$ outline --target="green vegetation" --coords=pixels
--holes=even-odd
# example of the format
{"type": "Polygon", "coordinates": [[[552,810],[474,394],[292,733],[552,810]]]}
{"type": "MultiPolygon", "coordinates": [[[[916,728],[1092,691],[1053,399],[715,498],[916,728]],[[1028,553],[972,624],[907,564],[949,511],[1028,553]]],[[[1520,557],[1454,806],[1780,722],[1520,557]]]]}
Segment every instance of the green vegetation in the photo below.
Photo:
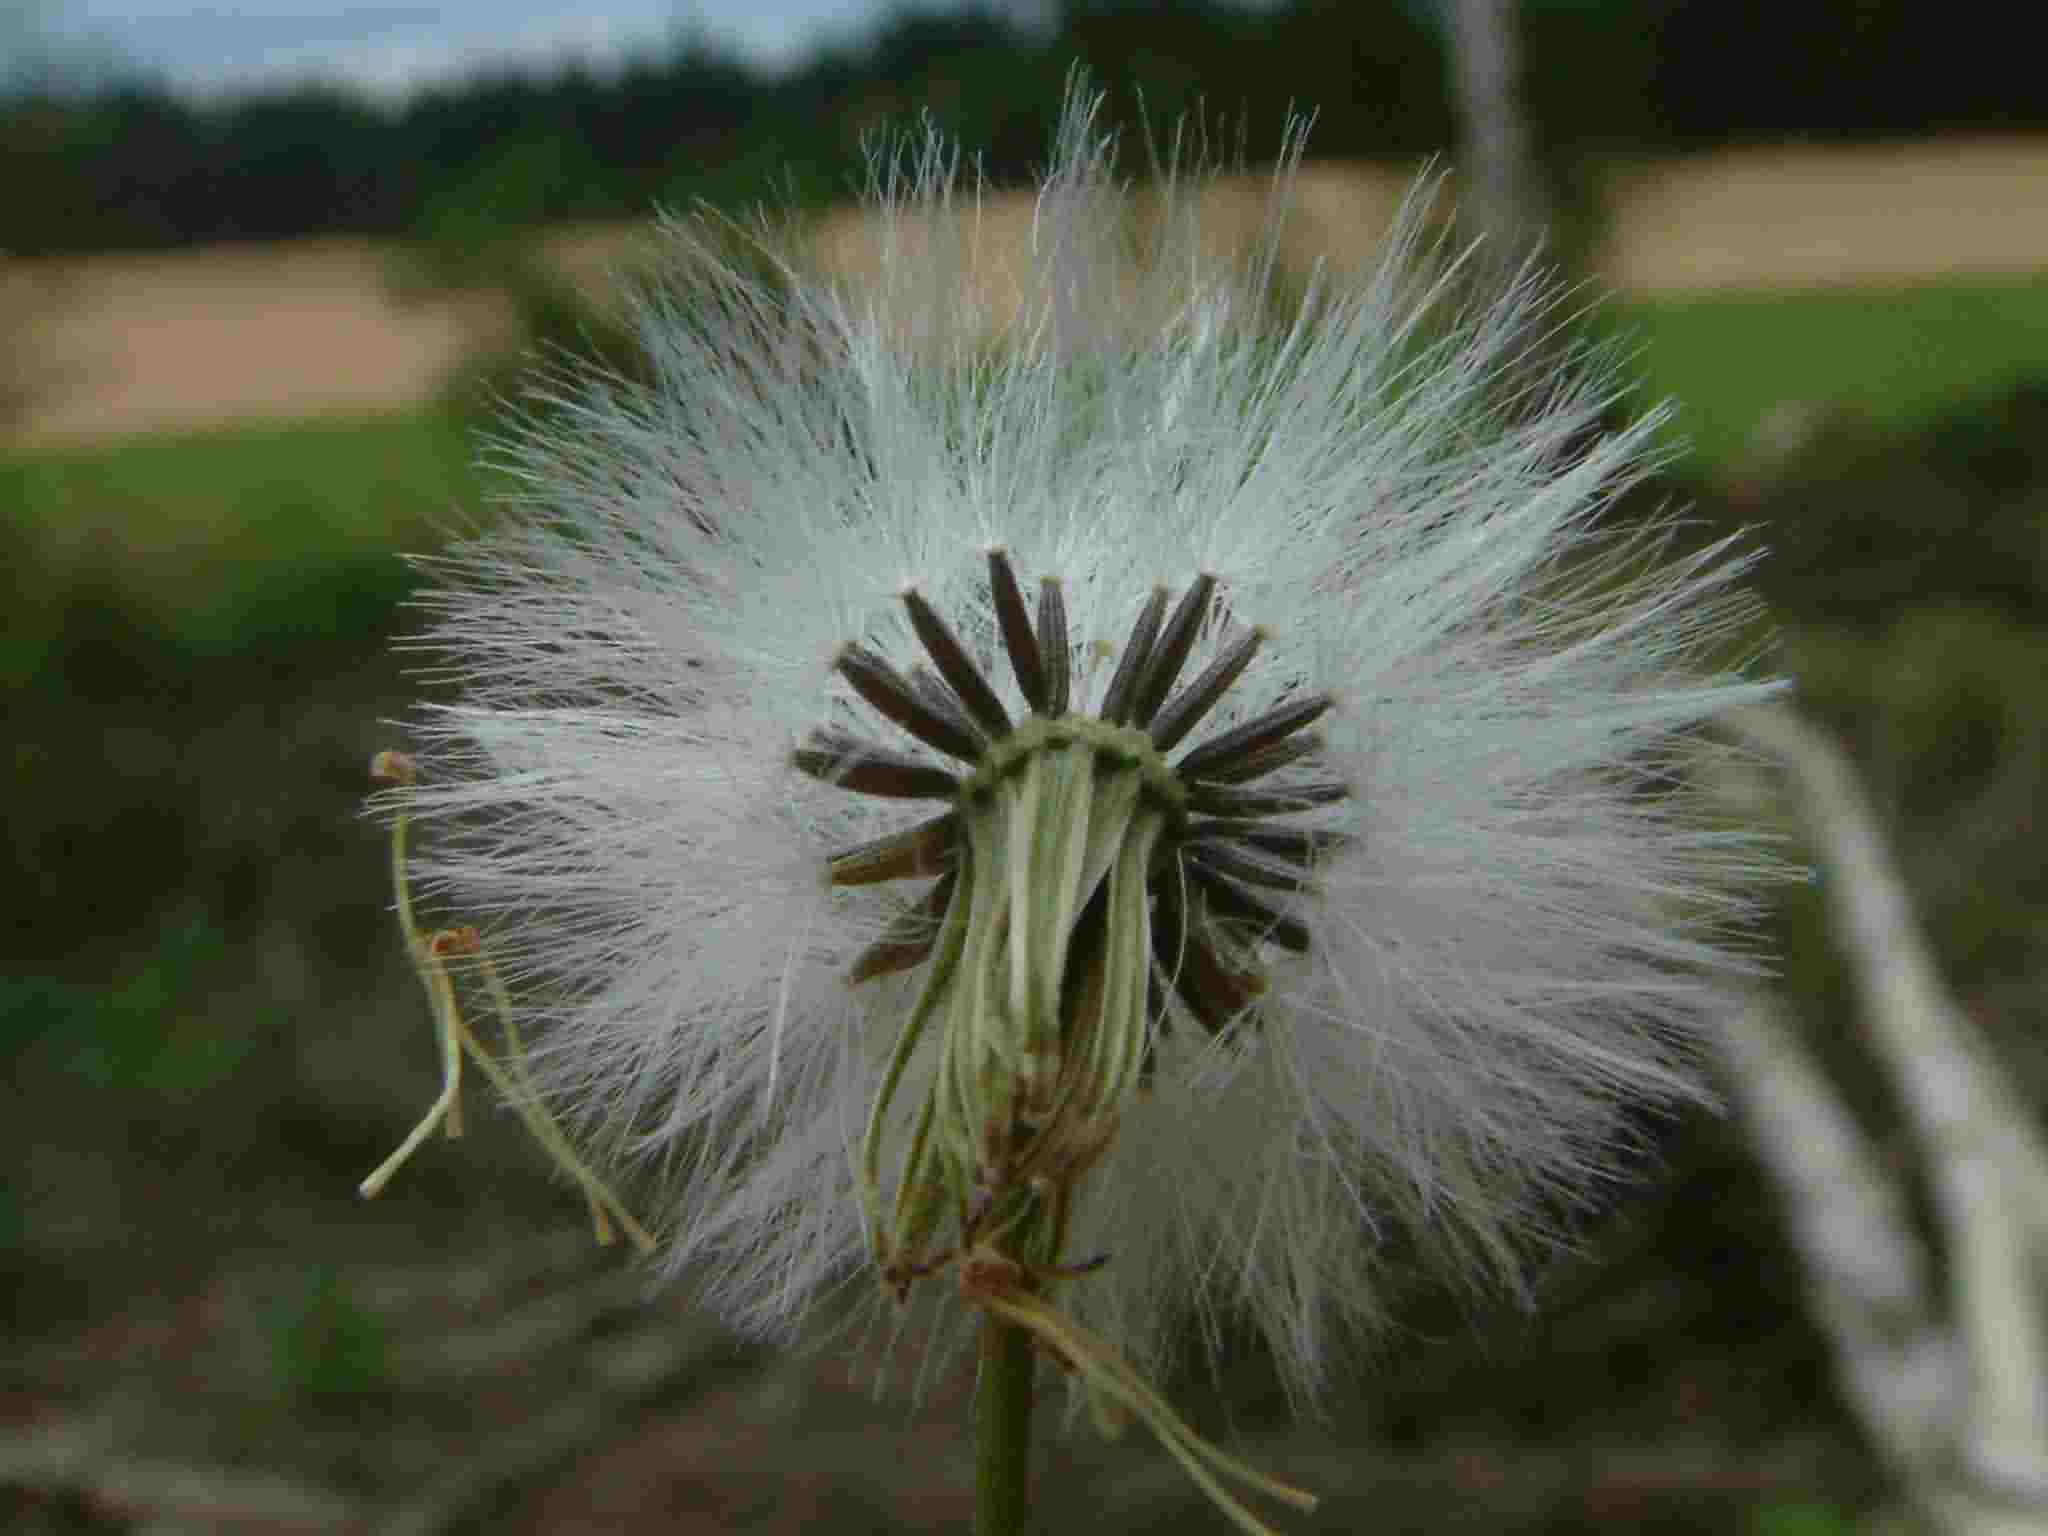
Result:
{"type": "Polygon", "coordinates": [[[1675,431],[1690,442],[1694,468],[1716,472],[1743,468],[1767,423],[1782,406],[1863,417],[1877,427],[1910,429],[1963,401],[2002,393],[2027,376],[2048,373],[2048,275],[1996,281],[1944,282],[1899,287],[1703,295],[1695,298],[1615,301],[1603,307],[1601,324],[1637,343],[1645,398],[1673,397],[1682,407],[1675,431]]]}
{"type": "Polygon", "coordinates": [[[392,552],[430,547],[477,515],[482,487],[464,422],[452,411],[218,429],[197,434],[142,437],[0,459],[0,550],[15,570],[34,570],[0,645],[0,682],[24,682],[44,666],[68,608],[87,599],[117,606],[174,651],[193,657],[255,654],[285,642],[356,633],[404,593],[410,578],[392,552]]]}
{"type": "Polygon", "coordinates": [[[392,1342],[387,1324],[355,1301],[346,1279],[330,1264],[321,1264],[284,1282],[261,1310],[268,1331],[274,1389],[279,1397],[314,1410],[364,1411],[364,1397],[388,1385],[392,1372],[392,1342]]]}
{"type": "Polygon", "coordinates": [[[196,433],[124,438],[116,442],[17,455],[0,462],[0,504],[45,540],[44,553],[61,561],[97,549],[149,564],[153,579],[174,579],[184,597],[211,589],[235,564],[341,553],[423,536],[456,518],[476,493],[471,444],[452,417],[414,413],[225,427],[196,433]]]}
{"type": "Polygon", "coordinates": [[[226,1034],[197,1006],[233,968],[222,933],[203,916],[166,924],[154,947],[129,974],[92,986],[44,977],[0,977],[0,1054],[18,1069],[54,1070],[105,1092],[146,1095],[161,1101],[184,1103],[225,1081],[253,1047],[249,1035],[226,1034]]]}
{"type": "Polygon", "coordinates": [[[1858,1528],[1858,1522],[1849,1514],[1828,1504],[1812,1503],[1771,1504],[1758,1512],[1753,1525],[1754,1536],[1851,1536],[1858,1528]]]}

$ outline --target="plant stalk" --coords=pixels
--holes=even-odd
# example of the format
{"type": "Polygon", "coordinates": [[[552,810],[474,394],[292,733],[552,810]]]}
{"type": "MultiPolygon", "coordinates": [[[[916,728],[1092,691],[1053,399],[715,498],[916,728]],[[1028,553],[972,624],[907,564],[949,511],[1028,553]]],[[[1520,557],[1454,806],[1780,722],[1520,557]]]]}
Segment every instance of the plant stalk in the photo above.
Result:
{"type": "Polygon", "coordinates": [[[976,1449],[976,1536],[1022,1536],[1028,1508],[1028,1480],[1035,1355],[1029,1331],[985,1313],[981,1327],[975,1409],[976,1449]]]}

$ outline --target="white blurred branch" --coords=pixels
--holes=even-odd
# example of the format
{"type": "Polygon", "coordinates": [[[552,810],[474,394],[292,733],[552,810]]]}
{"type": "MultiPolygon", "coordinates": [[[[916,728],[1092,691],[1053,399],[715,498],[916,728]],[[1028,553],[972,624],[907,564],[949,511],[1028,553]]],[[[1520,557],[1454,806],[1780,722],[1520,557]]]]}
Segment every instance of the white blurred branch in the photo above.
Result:
{"type": "Polygon", "coordinates": [[[1727,1056],[1756,1145],[1785,1192],[1793,1239],[1806,1260],[1816,1316],[1835,1343],[1850,1398],[1883,1445],[1917,1464],[1942,1440],[1962,1386],[1947,1332],[1929,1306],[1928,1263],[1897,1180],[1885,1169],[1798,1036],[1796,1023],[1774,999],[1759,993],[1728,1023],[1727,1056]]]}
{"type": "Polygon", "coordinates": [[[2048,1237],[2048,1157],[2027,1109],[1995,1066],[1987,1043],[1945,989],[1913,915],[1909,893],[1846,760],[1831,743],[1784,708],[1738,711],[1729,724],[1787,770],[1792,804],[1825,874],[1831,924],[1856,978],[1870,1046],[1895,1084],[1935,1201],[1951,1279],[1946,1307],[1933,1294],[1899,1180],[1887,1170],[1802,1044],[1787,1012],[1766,998],[1754,998],[1729,1028],[1728,1063],[1760,1150],[1787,1195],[1793,1234],[1806,1257],[1817,1309],[1839,1352],[1845,1391],[1929,1515],[1943,1531],[1975,1536],[2048,1530],[2048,1237]]]}

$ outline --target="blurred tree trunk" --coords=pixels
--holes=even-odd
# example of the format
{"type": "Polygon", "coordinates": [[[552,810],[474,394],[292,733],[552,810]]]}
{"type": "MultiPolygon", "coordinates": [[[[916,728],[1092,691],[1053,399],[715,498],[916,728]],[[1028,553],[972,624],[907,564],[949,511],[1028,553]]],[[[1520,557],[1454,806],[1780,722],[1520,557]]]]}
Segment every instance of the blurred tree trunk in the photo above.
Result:
{"type": "Polygon", "coordinates": [[[1470,235],[1484,235],[1499,264],[1515,267],[1545,235],[1551,216],[1521,91],[1521,59],[1517,0],[1449,0],[1455,100],[1462,125],[1459,164],[1459,217],[1470,235]]]}

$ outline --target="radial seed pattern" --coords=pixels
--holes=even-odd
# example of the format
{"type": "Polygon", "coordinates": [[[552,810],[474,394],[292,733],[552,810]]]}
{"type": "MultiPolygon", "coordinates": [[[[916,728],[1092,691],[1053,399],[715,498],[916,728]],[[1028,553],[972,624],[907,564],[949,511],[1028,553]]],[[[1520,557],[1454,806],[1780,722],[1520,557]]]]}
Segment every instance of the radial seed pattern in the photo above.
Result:
{"type": "MultiPolygon", "coordinates": [[[[1171,766],[1170,817],[1147,874],[1152,910],[1176,915],[1155,927],[1153,983],[1176,994],[1191,1014],[1218,1031],[1243,1010],[1240,991],[1258,992],[1257,978],[1223,963],[1216,946],[1239,952],[1266,941],[1298,954],[1308,948],[1306,925],[1253,894],[1252,887],[1291,892],[1306,888],[1316,862],[1341,843],[1341,834],[1265,827],[1260,822],[1341,800],[1349,789],[1334,780],[1263,791],[1236,788],[1317,753],[1322,743],[1308,728],[1330,708],[1329,696],[1315,693],[1276,707],[1197,746],[1171,766]],[[1207,984],[1218,975],[1236,978],[1228,987],[1207,984]]],[[[1016,730],[991,685],[940,614],[913,588],[902,595],[915,632],[939,672],[903,675],[871,648],[849,643],[834,660],[837,672],[874,711],[945,756],[977,766],[1016,730]]],[[[1205,573],[1189,586],[1168,618],[1166,589],[1155,589],[1125,642],[1097,719],[1143,729],[1154,753],[1171,752],[1213,709],[1260,649],[1265,632],[1247,627],[1190,685],[1168,698],[1209,616],[1218,581],[1205,573]]],[[[829,879],[840,887],[938,875],[942,878],[893,931],[858,958],[849,979],[858,981],[914,966],[929,958],[954,890],[963,849],[961,816],[956,810],[830,856],[829,879]]],[[[1043,579],[1035,630],[1006,550],[988,553],[989,585],[1005,651],[1023,696],[1039,720],[1067,719],[1072,680],[1064,602],[1058,580],[1043,579]]],[[[960,776],[849,733],[823,728],[792,756],[800,771],[853,792],[893,798],[954,799],[972,791],[960,776]]]]}
{"type": "Polygon", "coordinates": [[[911,625],[932,665],[904,675],[868,645],[842,646],[834,669],[876,713],[967,770],[961,774],[836,728],[816,731],[791,759],[802,772],[857,794],[952,801],[950,810],[829,857],[826,876],[838,887],[931,877],[933,884],[850,967],[851,984],[928,964],[922,993],[905,1026],[867,1128],[861,1177],[883,1282],[902,1299],[912,1282],[957,1260],[964,1286],[996,1269],[1035,1290],[1096,1267],[1106,1255],[1071,1265],[1062,1256],[1078,1184],[1114,1139],[1126,1101],[1150,1082],[1172,999],[1214,1036],[1257,1028],[1262,944],[1300,955],[1310,947],[1309,926],[1289,908],[1342,836],[1272,822],[1346,796],[1338,781],[1237,788],[1317,753],[1321,739],[1308,729],[1330,706],[1324,694],[1292,699],[1167,761],[1246,669],[1264,639],[1256,627],[1229,639],[1202,674],[1173,692],[1213,610],[1218,580],[1204,573],[1173,604],[1164,586],[1150,594],[1119,654],[1097,715],[1074,715],[1066,609],[1058,580],[1042,580],[1035,624],[1005,550],[988,553],[988,585],[997,629],[1030,717],[1013,724],[988,679],[938,611],[914,588],[901,594],[911,625]],[[912,1052],[936,1020],[942,1061],[904,1157],[893,1219],[882,1213],[881,1145],[887,1110],[912,1052]],[[958,1212],[959,1242],[933,1258],[926,1248],[949,1204],[958,1212]]]}

